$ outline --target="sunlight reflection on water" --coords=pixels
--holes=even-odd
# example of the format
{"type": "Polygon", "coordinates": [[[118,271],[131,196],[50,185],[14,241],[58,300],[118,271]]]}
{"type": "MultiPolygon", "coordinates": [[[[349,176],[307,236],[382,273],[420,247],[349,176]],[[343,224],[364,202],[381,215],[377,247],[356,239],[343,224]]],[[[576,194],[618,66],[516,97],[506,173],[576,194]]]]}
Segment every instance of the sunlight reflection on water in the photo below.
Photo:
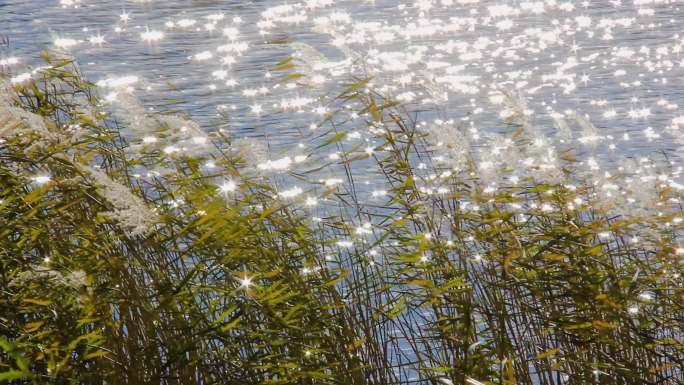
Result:
{"type": "Polygon", "coordinates": [[[226,127],[239,136],[265,136],[272,146],[288,147],[300,140],[300,133],[321,117],[312,106],[299,114],[272,107],[283,100],[278,92],[250,94],[246,91],[272,87],[274,83],[264,76],[277,62],[293,52],[285,45],[264,44],[264,40],[284,39],[311,44],[332,59],[344,57],[329,34],[311,30],[315,18],[332,14],[352,16],[337,33],[366,33],[359,42],[346,44],[369,57],[376,53],[387,71],[379,77],[413,71],[416,76],[432,77],[436,87],[448,94],[448,101],[431,104],[431,116],[460,119],[470,115],[469,122],[482,131],[503,131],[498,109],[491,106],[492,83],[521,90],[546,130],[554,130],[549,114],[576,111],[586,115],[608,139],[597,156],[611,160],[613,152],[623,155],[639,155],[680,147],[666,129],[678,129],[676,122],[683,98],[684,69],[681,48],[684,41],[684,12],[675,1],[652,0],[577,2],[538,1],[534,2],[470,1],[341,1],[327,7],[324,1],[308,1],[301,11],[279,14],[264,27],[264,11],[281,2],[169,1],[140,1],[110,2],[79,0],[23,1],[7,0],[0,5],[0,33],[11,41],[2,51],[2,59],[19,58],[18,68],[36,62],[38,51],[60,45],[70,49],[89,78],[96,81],[113,75],[128,74],[142,78],[145,92],[140,95],[151,107],[168,99],[181,99],[177,107],[186,111],[206,128],[226,127]],[[248,43],[247,50],[231,57],[228,63],[216,49],[227,41],[248,43]],[[402,70],[406,58],[388,55],[399,52],[422,52],[424,57],[402,70]]]}

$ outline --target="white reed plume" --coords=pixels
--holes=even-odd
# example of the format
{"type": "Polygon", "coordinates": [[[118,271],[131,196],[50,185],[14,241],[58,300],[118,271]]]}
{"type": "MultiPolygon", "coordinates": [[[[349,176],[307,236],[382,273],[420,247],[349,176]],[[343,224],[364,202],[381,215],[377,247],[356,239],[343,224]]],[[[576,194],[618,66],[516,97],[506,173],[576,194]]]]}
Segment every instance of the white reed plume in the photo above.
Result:
{"type": "Polygon", "coordinates": [[[115,181],[104,172],[85,165],[78,165],[78,168],[90,178],[97,186],[97,192],[113,206],[114,210],[104,213],[129,229],[132,235],[145,235],[150,233],[154,229],[154,225],[158,220],[157,215],[151,210],[147,206],[140,197],[131,192],[129,188],[120,183],[115,181]]]}

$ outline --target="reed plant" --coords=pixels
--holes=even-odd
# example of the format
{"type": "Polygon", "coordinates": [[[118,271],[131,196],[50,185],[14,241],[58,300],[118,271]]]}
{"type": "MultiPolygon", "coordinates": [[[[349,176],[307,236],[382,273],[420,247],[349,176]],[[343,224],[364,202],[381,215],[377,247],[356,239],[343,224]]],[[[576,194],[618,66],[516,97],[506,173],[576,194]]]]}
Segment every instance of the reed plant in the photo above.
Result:
{"type": "MultiPolygon", "coordinates": [[[[0,112],[0,380],[11,383],[104,384],[678,384],[684,382],[684,324],[681,232],[681,192],[664,178],[647,179],[652,187],[648,208],[630,210],[624,193],[597,188],[596,177],[580,167],[571,150],[559,150],[553,176],[538,162],[524,178],[510,179],[516,170],[499,166],[484,174],[483,161],[455,142],[438,145],[406,107],[373,88],[368,78],[353,79],[330,100],[330,112],[322,119],[317,151],[335,150],[338,157],[306,172],[287,175],[305,188],[310,198],[283,189],[283,178],[257,173],[232,139],[218,131],[209,138],[209,151],[188,151],[183,141],[162,148],[127,135],[133,120],[144,121],[162,141],[173,141],[190,121],[173,111],[140,114],[125,120],[111,118],[95,90],[70,59],[46,55],[47,63],[27,82],[3,82],[0,112]],[[374,141],[370,149],[350,144],[343,124],[349,112],[361,116],[374,141]],[[371,202],[358,178],[359,169],[384,182],[387,188],[371,202]],[[347,180],[329,184],[316,178],[327,169],[341,169],[347,180]],[[440,163],[439,150],[459,159],[458,165],[440,163]],[[492,189],[492,177],[503,180],[492,189]]],[[[536,137],[522,114],[509,114],[508,144],[512,150],[534,158],[536,137]]],[[[298,79],[288,59],[275,68],[286,78],[298,79]]],[[[618,187],[630,182],[627,175],[600,175],[618,187]]]]}

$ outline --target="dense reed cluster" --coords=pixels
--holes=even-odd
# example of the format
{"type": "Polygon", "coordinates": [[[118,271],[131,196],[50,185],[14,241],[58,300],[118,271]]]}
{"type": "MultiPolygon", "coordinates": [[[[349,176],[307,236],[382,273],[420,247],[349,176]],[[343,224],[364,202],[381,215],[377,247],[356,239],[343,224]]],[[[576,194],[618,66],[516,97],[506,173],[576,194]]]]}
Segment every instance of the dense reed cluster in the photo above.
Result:
{"type": "MultiPolygon", "coordinates": [[[[577,164],[571,150],[551,145],[530,121],[523,102],[506,90],[508,131],[495,139],[491,160],[472,156],[465,128],[445,121],[439,131],[420,123],[399,102],[374,89],[367,78],[352,79],[329,103],[318,127],[318,146],[308,154],[264,161],[254,141],[236,140],[220,132],[200,136],[189,119],[174,112],[149,112],[132,100],[112,116],[69,58],[47,57],[48,64],[35,72],[31,80],[13,84],[3,79],[0,100],[0,378],[14,383],[99,384],[679,384],[684,378],[684,314],[681,192],[667,161],[638,160],[622,174],[613,175],[577,164]],[[385,182],[386,190],[372,190],[354,177],[359,168],[385,182]],[[310,170],[273,175],[269,171],[307,160],[310,170]],[[366,146],[348,144],[358,129],[374,138],[366,146]],[[336,130],[352,114],[365,124],[347,131],[336,130]],[[321,177],[330,169],[342,170],[346,180],[321,177]],[[139,127],[146,135],[127,135],[139,127]]],[[[274,71],[292,79],[293,60],[282,61],[274,71]]],[[[593,126],[578,118],[590,141],[593,126]]],[[[119,89],[118,100],[133,96],[119,89]]]]}

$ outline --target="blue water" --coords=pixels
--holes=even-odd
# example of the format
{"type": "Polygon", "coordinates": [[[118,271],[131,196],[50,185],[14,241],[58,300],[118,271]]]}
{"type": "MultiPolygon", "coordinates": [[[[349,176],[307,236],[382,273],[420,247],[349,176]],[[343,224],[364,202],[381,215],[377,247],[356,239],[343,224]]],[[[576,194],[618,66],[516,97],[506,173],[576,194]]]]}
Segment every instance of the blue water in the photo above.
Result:
{"type": "MultiPolygon", "coordinates": [[[[474,18],[473,27],[388,42],[377,41],[371,33],[364,42],[348,44],[356,51],[368,55],[374,50],[392,52],[410,51],[412,45],[425,47],[425,57],[414,65],[418,75],[430,60],[463,67],[459,74],[478,77],[478,91],[471,94],[448,88],[449,100],[415,108],[434,111],[420,116],[460,119],[478,110],[469,122],[482,132],[502,130],[498,107],[492,107],[489,98],[492,84],[504,82],[508,88],[520,88],[547,131],[555,129],[548,112],[572,110],[586,114],[604,135],[612,136],[599,149],[598,156],[607,159],[678,149],[680,145],[667,130],[681,113],[679,105],[684,103],[684,59],[679,49],[684,41],[684,10],[677,1],[569,2],[571,9],[558,6],[561,2],[540,2],[543,12],[531,11],[535,3],[512,1],[344,1],[321,7],[301,8],[307,19],[299,23],[276,22],[263,36],[257,23],[264,20],[262,13],[272,6],[298,3],[275,1],[136,1],[0,0],[0,35],[9,39],[9,44],[1,48],[0,57],[19,57],[19,63],[7,69],[18,72],[38,63],[39,51],[54,47],[54,39],[62,37],[81,41],[69,51],[77,58],[84,73],[93,81],[128,73],[144,79],[137,87],[139,96],[152,108],[167,99],[181,99],[175,107],[186,111],[208,131],[222,128],[237,136],[254,136],[286,151],[302,141],[310,124],[321,119],[310,107],[299,113],[272,108],[272,104],[294,94],[270,90],[268,95],[246,96],[242,90],[273,86],[273,81],[263,76],[279,61],[293,52],[285,44],[263,44],[267,40],[287,39],[309,43],[331,58],[344,56],[332,44],[331,36],[312,29],[313,18],[340,11],[352,16],[346,31],[356,28],[363,22],[377,22],[398,33],[420,20],[447,22],[453,18],[474,18]],[[248,51],[234,57],[236,63],[223,66],[216,57],[202,62],[191,57],[202,51],[212,51],[227,41],[221,30],[228,25],[239,29],[238,41],[249,43],[248,51]],[[438,47],[448,42],[472,44],[484,36],[492,41],[478,60],[464,59],[463,52],[448,52],[438,47]],[[573,79],[574,88],[567,90],[563,80],[549,80],[569,58],[577,62],[563,73],[573,79]],[[547,47],[535,53],[540,38],[531,34],[534,29],[550,32],[562,41],[548,41],[547,47]],[[234,87],[223,86],[223,80],[212,79],[212,72],[224,68],[239,84],[234,87]],[[149,28],[165,32],[163,40],[143,43],[139,34],[149,28]],[[205,30],[206,15],[224,13],[213,32],[205,30]],[[522,12],[495,16],[495,6],[505,5],[522,12]],[[606,29],[602,22],[631,19],[630,25],[619,25],[606,29]],[[100,34],[106,40],[102,45],[89,43],[87,38],[100,34]],[[255,116],[248,107],[258,102],[265,111],[255,116]],[[195,19],[194,27],[178,27],[178,20],[195,19]],[[578,18],[591,18],[590,26],[580,27],[578,18]],[[171,29],[165,23],[177,23],[171,29]],[[128,13],[129,21],[120,17],[128,13]]],[[[402,71],[377,74],[379,79],[398,77],[402,71]]],[[[296,94],[320,95],[320,91],[296,90],[296,94]]]]}

